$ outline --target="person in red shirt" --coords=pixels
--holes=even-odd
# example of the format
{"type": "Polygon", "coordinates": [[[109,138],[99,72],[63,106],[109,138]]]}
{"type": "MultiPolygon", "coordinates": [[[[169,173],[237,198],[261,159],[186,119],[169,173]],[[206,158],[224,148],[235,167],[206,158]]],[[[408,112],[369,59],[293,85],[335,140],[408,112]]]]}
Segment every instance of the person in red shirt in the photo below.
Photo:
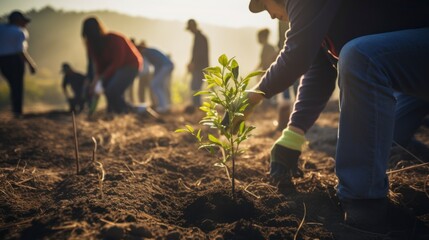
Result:
{"type": "Polygon", "coordinates": [[[105,28],[97,18],[91,17],[84,20],[82,28],[82,36],[84,39],[89,59],[94,67],[95,77],[91,87],[93,93],[96,89],[99,94],[102,88],[107,100],[107,111],[115,113],[127,113],[130,109],[130,105],[124,100],[124,91],[131,85],[143,63],[142,56],[131,41],[121,34],[113,32],[107,32],[105,28]],[[97,84],[102,87],[96,88],[97,84]]]}

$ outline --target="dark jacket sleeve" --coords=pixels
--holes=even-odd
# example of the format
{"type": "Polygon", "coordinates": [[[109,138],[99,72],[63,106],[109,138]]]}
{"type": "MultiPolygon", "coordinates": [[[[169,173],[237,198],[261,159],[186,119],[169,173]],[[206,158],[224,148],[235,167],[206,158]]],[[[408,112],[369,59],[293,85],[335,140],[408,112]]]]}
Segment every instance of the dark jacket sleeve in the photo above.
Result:
{"type": "Polygon", "coordinates": [[[305,132],[313,125],[325,107],[331,96],[335,88],[337,75],[337,72],[335,67],[328,58],[326,52],[322,49],[320,49],[313,63],[308,71],[304,74],[299,87],[297,98],[291,118],[291,125],[301,129],[305,132]]]}
{"type": "Polygon", "coordinates": [[[314,60],[334,18],[340,4],[340,0],[290,0],[286,2],[286,8],[290,21],[290,30],[287,34],[286,44],[274,63],[269,69],[260,81],[258,88],[265,93],[265,97],[268,98],[287,89],[298,78],[307,72],[314,60]]]}

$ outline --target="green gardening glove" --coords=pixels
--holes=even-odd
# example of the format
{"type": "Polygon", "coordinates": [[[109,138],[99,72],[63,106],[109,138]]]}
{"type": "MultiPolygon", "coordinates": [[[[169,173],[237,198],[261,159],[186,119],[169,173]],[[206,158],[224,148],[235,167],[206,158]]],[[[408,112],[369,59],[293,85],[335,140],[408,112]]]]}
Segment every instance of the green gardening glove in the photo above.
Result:
{"type": "Polygon", "coordinates": [[[305,139],[304,135],[292,131],[288,128],[283,130],[282,134],[276,141],[274,145],[271,150],[270,159],[270,176],[272,181],[277,184],[289,185],[292,184],[292,177],[299,177],[303,176],[303,172],[298,168],[298,161],[302,151],[302,147],[306,140],[305,139]]]}

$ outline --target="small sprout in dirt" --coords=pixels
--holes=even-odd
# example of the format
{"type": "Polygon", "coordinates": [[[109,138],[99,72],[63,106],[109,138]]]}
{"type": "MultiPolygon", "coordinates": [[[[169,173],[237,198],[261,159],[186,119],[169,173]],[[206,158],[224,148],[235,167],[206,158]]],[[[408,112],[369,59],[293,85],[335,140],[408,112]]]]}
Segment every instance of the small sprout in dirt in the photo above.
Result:
{"type": "Polygon", "coordinates": [[[235,161],[238,155],[244,152],[239,148],[241,143],[250,137],[250,133],[255,127],[246,125],[243,120],[244,112],[248,106],[247,87],[251,78],[264,73],[261,71],[255,71],[243,78],[239,74],[239,64],[234,58],[228,59],[226,55],[221,55],[218,60],[221,66],[209,67],[204,70],[205,81],[207,82],[207,88],[195,94],[205,96],[205,100],[200,108],[206,114],[199,123],[213,129],[217,129],[219,133],[223,138],[217,137],[210,133],[203,134],[201,129],[197,130],[188,124],[182,129],[177,129],[176,132],[186,132],[194,136],[198,141],[199,145],[199,149],[206,149],[212,154],[218,153],[220,149],[222,154],[217,165],[225,166],[226,161],[232,160],[232,172],[231,176],[232,192],[233,198],[235,195],[235,161]],[[220,114],[218,110],[220,105],[225,114],[220,114]],[[228,124],[230,123],[238,123],[236,124],[228,124]]]}

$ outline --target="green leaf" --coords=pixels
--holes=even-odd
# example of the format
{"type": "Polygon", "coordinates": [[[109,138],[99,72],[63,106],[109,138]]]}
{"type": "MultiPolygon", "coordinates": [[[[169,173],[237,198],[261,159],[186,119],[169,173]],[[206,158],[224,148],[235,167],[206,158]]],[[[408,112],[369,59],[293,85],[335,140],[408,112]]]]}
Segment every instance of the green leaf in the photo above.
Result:
{"type": "Polygon", "coordinates": [[[245,91],[246,92],[251,92],[265,95],[265,93],[259,90],[254,90],[250,89],[245,91]]]}
{"type": "Polygon", "coordinates": [[[208,134],[208,139],[215,144],[218,145],[222,146],[222,144],[219,139],[212,135],[213,134],[208,134]]]}
{"type": "Polygon", "coordinates": [[[212,73],[221,72],[221,68],[217,66],[213,67],[208,67],[202,70],[205,72],[210,73],[212,73]]]}
{"type": "Polygon", "coordinates": [[[265,71],[261,70],[257,71],[252,72],[245,77],[245,79],[249,79],[256,76],[261,75],[265,73],[265,71]]]}
{"type": "Polygon", "coordinates": [[[218,61],[221,65],[225,67],[226,66],[228,65],[228,59],[226,55],[224,54],[223,54],[219,57],[218,61]]]}
{"type": "Polygon", "coordinates": [[[193,127],[189,125],[185,125],[185,127],[190,131],[188,132],[193,133],[194,132],[194,128],[193,127]]]}
{"type": "Polygon", "coordinates": [[[176,128],[175,133],[188,132],[189,134],[189,130],[187,129],[177,129],[176,128]]]}
{"type": "Polygon", "coordinates": [[[203,95],[210,94],[210,91],[202,90],[204,91],[200,91],[194,94],[193,96],[203,95]]]}
{"type": "Polygon", "coordinates": [[[196,138],[199,139],[197,140],[201,142],[202,139],[201,134],[201,129],[199,129],[197,133],[196,138]]]}
{"type": "Polygon", "coordinates": [[[239,129],[239,134],[242,134],[245,130],[245,123],[243,120],[240,124],[239,129]]]}
{"type": "Polygon", "coordinates": [[[239,73],[239,66],[236,60],[234,59],[233,58],[231,65],[231,71],[235,79],[238,79],[239,73]]]}

